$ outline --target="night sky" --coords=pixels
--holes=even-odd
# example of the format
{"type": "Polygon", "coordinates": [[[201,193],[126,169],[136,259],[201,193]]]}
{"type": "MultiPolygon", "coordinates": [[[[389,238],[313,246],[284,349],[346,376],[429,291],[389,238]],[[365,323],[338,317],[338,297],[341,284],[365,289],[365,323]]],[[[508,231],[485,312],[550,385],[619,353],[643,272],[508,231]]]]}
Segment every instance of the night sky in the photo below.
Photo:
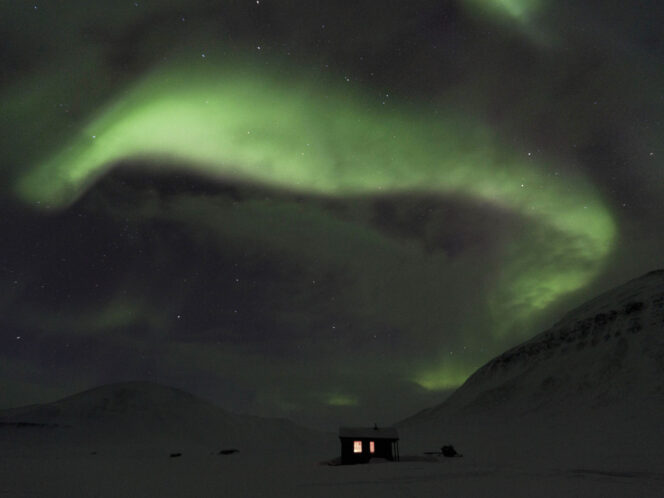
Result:
{"type": "Polygon", "coordinates": [[[25,2],[2,0],[0,4],[0,137],[2,148],[0,163],[0,408],[46,401],[104,383],[140,379],[181,387],[237,412],[286,417],[328,429],[340,423],[389,423],[439,402],[485,361],[551,325],[563,312],[606,289],[664,265],[664,6],[661,1],[611,2],[604,0],[357,0],[352,2],[261,0],[196,0],[96,2],[77,0],[25,2]]]}

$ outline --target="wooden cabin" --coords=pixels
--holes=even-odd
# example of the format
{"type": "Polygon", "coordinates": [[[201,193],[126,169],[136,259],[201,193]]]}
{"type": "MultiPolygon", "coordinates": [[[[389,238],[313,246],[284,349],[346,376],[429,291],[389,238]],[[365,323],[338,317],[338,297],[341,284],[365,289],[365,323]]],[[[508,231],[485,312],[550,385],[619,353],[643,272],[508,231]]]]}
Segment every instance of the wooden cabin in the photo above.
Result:
{"type": "Polygon", "coordinates": [[[399,461],[399,450],[398,443],[399,439],[397,429],[392,427],[382,428],[375,426],[372,428],[359,428],[341,427],[339,430],[339,437],[341,444],[341,464],[348,464],[367,463],[373,458],[381,458],[393,461],[399,461]]]}

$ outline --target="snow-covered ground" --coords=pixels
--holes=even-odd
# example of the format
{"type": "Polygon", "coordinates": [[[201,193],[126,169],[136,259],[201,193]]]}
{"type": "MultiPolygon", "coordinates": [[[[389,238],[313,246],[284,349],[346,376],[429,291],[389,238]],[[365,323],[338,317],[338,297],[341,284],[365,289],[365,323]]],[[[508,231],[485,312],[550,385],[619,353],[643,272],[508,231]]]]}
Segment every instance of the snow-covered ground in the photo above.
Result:
{"type": "Polygon", "coordinates": [[[496,462],[492,465],[477,462],[473,457],[446,459],[436,462],[405,462],[333,467],[317,465],[315,460],[294,458],[256,459],[241,454],[226,456],[185,454],[178,458],[170,458],[166,455],[147,457],[106,456],[102,454],[73,456],[41,455],[9,457],[4,453],[0,466],[0,496],[16,498],[29,497],[202,497],[436,497],[445,496],[468,497],[660,497],[664,496],[664,473],[533,465],[527,466],[496,462]]]}

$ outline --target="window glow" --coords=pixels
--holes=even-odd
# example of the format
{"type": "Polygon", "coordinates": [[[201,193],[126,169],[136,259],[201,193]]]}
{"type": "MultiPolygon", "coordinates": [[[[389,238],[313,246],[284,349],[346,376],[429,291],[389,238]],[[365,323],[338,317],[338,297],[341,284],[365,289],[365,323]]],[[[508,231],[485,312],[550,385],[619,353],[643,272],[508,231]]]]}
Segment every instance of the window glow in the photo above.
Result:
{"type": "Polygon", "coordinates": [[[370,441],[370,452],[371,454],[375,453],[375,443],[374,441],[370,441]]]}
{"type": "Polygon", "coordinates": [[[354,447],[353,452],[356,453],[362,453],[362,441],[354,441],[354,447]]]}

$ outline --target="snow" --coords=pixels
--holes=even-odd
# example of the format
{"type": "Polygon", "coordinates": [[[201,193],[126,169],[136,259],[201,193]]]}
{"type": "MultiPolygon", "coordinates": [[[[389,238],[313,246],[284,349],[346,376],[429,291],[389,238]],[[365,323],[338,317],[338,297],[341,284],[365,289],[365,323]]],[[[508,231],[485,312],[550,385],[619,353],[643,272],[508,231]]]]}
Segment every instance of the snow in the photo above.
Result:
{"type": "Polygon", "coordinates": [[[283,420],[234,415],[182,391],[152,384],[135,383],[106,386],[53,403],[0,412],[0,497],[227,497],[324,497],[505,496],[664,497],[664,432],[661,421],[664,410],[664,272],[653,272],[607,293],[574,310],[547,331],[497,357],[480,369],[449,399],[398,424],[402,461],[350,466],[329,466],[324,464],[340,454],[338,435],[316,432],[283,420]],[[423,451],[434,451],[452,443],[463,458],[425,457],[423,451]],[[237,448],[240,452],[221,456],[220,450],[237,448]]]}
{"type": "Polygon", "coordinates": [[[0,496],[16,498],[33,497],[202,497],[384,497],[433,497],[448,496],[471,497],[555,497],[564,496],[603,497],[663,497],[664,477],[660,474],[614,473],[591,469],[522,467],[504,464],[482,465],[467,457],[451,459],[432,463],[410,462],[331,467],[318,465],[313,461],[260,461],[240,455],[229,457],[190,455],[185,453],[181,458],[155,457],[106,457],[102,455],[45,459],[36,455],[29,458],[13,458],[0,464],[0,496]]]}
{"type": "Polygon", "coordinates": [[[37,445],[42,447],[61,446],[89,448],[93,451],[96,446],[132,448],[136,451],[145,452],[144,448],[188,445],[194,447],[240,448],[265,451],[275,451],[295,445],[305,448],[318,448],[329,439],[329,435],[301,427],[285,419],[273,419],[232,414],[206,401],[181,390],[146,382],[130,382],[99,387],[52,403],[8,410],[0,412],[0,434],[7,438],[17,438],[18,446],[37,445]],[[35,424],[21,428],[11,424],[35,424]]]}

